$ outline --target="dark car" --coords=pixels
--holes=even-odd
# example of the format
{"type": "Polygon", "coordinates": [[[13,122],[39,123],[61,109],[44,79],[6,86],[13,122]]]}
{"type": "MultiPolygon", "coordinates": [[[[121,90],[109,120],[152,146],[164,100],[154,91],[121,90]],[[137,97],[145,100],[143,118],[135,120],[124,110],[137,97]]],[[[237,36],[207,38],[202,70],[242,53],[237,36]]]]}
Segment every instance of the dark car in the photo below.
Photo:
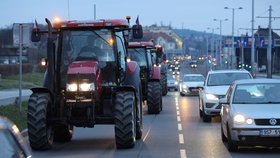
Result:
{"type": "Polygon", "coordinates": [[[0,116],[0,157],[7,158],[32,158],[29,146],[27,145],[20,132],[16,125],[7,119],[7,118],[0,116]]]}

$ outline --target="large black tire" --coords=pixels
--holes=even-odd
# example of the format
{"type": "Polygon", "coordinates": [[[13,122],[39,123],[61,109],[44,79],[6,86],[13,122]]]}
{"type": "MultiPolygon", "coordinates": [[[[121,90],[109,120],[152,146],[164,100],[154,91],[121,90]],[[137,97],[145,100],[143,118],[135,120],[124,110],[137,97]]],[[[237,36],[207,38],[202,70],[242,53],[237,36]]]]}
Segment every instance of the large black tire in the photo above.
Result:
{"type": "Polygon", "coordinates": [[[165,75],[161,75],[161,79],[162,83],[161,81],[162,87],[162,96],[166,96],[168,92],[167,83],[167,76],[165,75]]]}
{"type": "Polygon", "coordinates": [[[162,95],[160,82],[149,82],[148,85],[147,99],[148,111],[149,114],[159,114],[161,109],[162,99],[162,95]]]}
{"type": "Polygon", "coordinates": [[[136,140],[136,111],[134,94],[131,92],[117,92],[116,94],[115,109],[115,135],[116,147],[119,148],[130,148],[134,147],[136,140]]]}
{"type": "Polygon", "coordinates": [[[136,139],[141,139],[142,137],[143,129],[142,120],[143,116],[142,109],[142,91],[141,84],[137,92],[137,117],[136,122],[137,120],[136,125],[136,139]]]}
{"type": "Polygon", "coordinates": [[[53,143],[53,130],[51,124],[48,124],[48,118],[50,114],[50,107],[51,102],[50,95],[47,93],[33,93],[30,97],[29,102],[28,100],[27,119],[27,125],[30,144],[31,148],[35,150],[46,150],[51,148],[53,143]]]}
{"type": "Polygon", "coordinates": [[[71,125],[58,125],[60,126],[56,126],[54,129],[54,141],[61,142],[67,142],[71,140],[72,139],[73,131],[73,126],[71,125]]]}

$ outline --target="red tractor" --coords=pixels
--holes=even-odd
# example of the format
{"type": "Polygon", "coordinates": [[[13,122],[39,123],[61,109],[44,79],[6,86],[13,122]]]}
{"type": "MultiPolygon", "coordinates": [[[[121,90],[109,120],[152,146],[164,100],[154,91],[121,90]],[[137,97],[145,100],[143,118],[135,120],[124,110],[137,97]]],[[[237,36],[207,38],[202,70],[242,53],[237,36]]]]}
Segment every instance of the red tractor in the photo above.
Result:
{"type": "Polygon", "coordinates": [[[164,51],[164,48],[160,45],[156,45],[155,47],[156,49],[153,54],[154,58],[155,56],[156,65],[158,65],[161,69],[161,78],[162,94],[163,96],[167,95],[168,91],[167,82],[167,75],[168,67],[166,63],[166,55],[164,51]]]}
{"type": "MultiPolygon", "coordinates": [[[[48,30],[42,31],[35,29],[32,32],[32,42],[39,42],[42,34],[47,34],[47,57],[44,62],[47,63],[47,69],[45,74],[43,87],[32,88],[32,94],[28,102],[28,112],[27,117],[29,140],[31,147],[36,150],[43,150],[51,148],[54,141],[66,142],[71,140],[73,132],[73,126],[80,127],[93,127],[97,124],[113,124],[115,131],[115,142],[117,148],[130,148],[135,145],[136,139],[140,139],[142,135],[142,113],[141,90],[140,69],[136,62],[126,62],[128,32],[131,28],[126,20],[118,20],[79,21],[56,22],[53,27],[50,21],[46,19],[48,26],[48,30]]],[[[133,37],[142,37],[142,26],[133,27],[133,37]]]]}
{"type": "Polygon", "coordinates": [[[141,81],[142,85],[142,99],[143,101],[147,100],[148,112],[151,114],[159,114],[162,109],[162,96],[160,67],[156,66],[154,62],[153,64],[151,51],[155,48],[152,42],[129,42],[128,56],[130,60],[135,61],[139,64],[140,68],[141,81]]]}

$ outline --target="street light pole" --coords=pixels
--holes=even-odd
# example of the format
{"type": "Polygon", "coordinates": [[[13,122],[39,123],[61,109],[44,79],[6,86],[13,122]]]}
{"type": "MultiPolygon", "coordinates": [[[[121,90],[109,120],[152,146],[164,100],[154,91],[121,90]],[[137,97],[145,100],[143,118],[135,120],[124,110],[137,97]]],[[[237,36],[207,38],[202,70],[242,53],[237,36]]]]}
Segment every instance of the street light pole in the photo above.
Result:
{"type": "Polygon", "coordinates": [[[227,21],[229,19],[214,19],[214,21],[219,21],[220,25],[220,33],[219,48],[220,48],[219,51],[219,58],[220,66],[222,66],[221,54],[222,52],[222,23],[223,21],[227,21]]]}
{"type": "Polygon", "coordinates": [[[251,35],[252,33],[251,37],[252,35],[251,40],[251,74],[256,75],[255,73],[256,71],[255,69],[259,67],[258,66],[255,68],[255,45],[254,30],[254,0],[252,0],[252,20],[251,35]]]}
{"type": "Polygon", "coordinates": [[[233,57],[232,57],[235,51],[234,50],[234,17],[235,9],[244,9],[242,7],[236,8],[223,7],[225,8],[223,9],[231,9],[232,11],[232,47],[230,57],[230,68],[234,67],[233,66],[233,57]]]}

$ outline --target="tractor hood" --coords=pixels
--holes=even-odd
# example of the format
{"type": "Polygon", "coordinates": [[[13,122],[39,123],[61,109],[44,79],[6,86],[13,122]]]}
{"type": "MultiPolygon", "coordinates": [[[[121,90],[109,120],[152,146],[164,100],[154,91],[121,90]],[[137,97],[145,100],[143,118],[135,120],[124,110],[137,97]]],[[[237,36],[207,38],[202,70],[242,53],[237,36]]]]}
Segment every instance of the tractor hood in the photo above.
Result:
{"type": "Polygon", "coordinates": [[[98,66],[98,62],[96,61],[76,61],[72,63],[68,66],[68,69],[67,74],[97,74],[98,67],[96,66],[98,66]]]}

